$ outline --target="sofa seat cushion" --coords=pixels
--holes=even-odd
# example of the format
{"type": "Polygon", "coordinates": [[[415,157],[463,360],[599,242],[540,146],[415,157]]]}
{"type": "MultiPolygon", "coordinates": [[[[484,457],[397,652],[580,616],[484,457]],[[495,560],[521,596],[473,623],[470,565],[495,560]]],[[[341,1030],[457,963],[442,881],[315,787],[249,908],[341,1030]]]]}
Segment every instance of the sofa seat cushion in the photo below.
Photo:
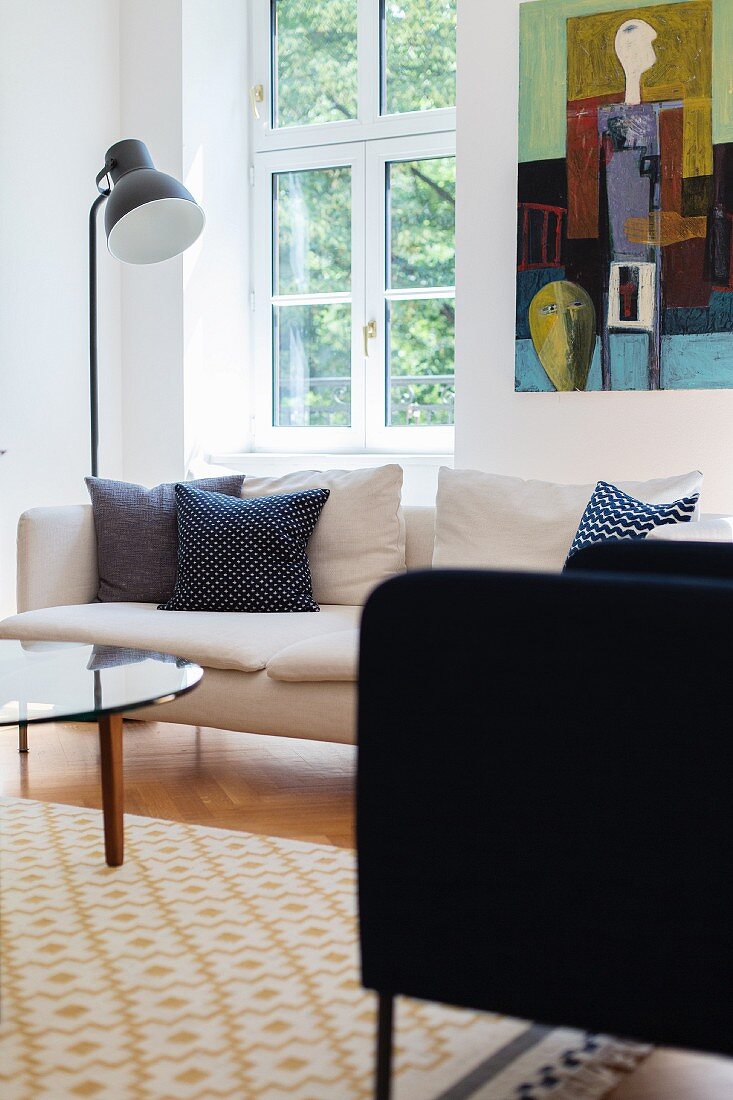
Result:
{"type": "Polygon", "coordinates": [[[358,677],[359,629],[353,628],[298,641],[277,653],[267,664],[267,673],[272,679],[288,682],[356,682],[358,677]]]}
{"type": "Polygon", "coordinates": [[[302,613],[273,613],[161,612],[152,604],[110,603],[91,603],[41,609],[14,616],[0,623],[0,637],[27,640],[74,641],[131,647],[175,654],[209,667],[253,672],[265,669],[269,661],[283,649],[303,640],[359,627],[362,606],[323,605],[320,614],[302,613]]]}

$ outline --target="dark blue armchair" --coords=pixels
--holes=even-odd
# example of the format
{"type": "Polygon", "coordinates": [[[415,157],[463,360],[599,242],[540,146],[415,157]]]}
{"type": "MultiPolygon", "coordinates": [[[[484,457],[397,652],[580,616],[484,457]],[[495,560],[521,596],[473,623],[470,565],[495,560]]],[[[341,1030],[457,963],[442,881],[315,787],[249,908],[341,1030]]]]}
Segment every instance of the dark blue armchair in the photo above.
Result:
{"type": "Polygon", "coordinates": [[[733,584],[717,579],[576,570],[559,577],[462,570],[409,574],[382,585],[367,602],[362,624],[357,802],[362,983],[379,994],[377,1097],[389,1097],[393,998],[400,994],[655,1042],[733,1054],[733,957],[731,931],[733,848],[733,584]]]}

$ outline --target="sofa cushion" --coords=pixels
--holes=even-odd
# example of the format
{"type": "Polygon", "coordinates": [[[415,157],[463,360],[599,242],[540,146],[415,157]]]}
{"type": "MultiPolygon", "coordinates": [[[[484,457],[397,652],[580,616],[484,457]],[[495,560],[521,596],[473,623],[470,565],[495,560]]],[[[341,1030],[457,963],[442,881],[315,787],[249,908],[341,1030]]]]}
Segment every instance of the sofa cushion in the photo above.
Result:
{"type": "MultiPolygon", "coordinates": [[[[561,571],[586,506],[596,485],[565,485],[490,474],[479,471],[441,468],[436,505],[436,535],[433,565],[438,568],[487,568],[526,571],[561,571]]],[[[696,471],[688,474],[643,482],[614,482],[623,492],[651,504],[667,503],[700,492],[703,475],[696,471]]]]}
{"type": "MultiPolygon", "coordinates": [[[[163,602],[171,597],[176,579],[178,540],[174,483],[159,485],[151,489],[135,484],[87,476],[85,480],[91,498],[96,532],[99,581],[98,597],[101,601],[120,602],[163,602]]],[[[201,479],[187,484],[238,498],[244,477],[240,474],[201,479]]]]}
{"type": "Polygon", "coordinates": [[[568,553],[568,561],[583,548],[603,542],[637,540],[645,537],[656,528],[671,525],[689,524],[698,505],[699,493],[668,504],[649,504],[621,491],[609,483],[600,480],[582,516],[579,527],[568,553]]]}
{"type": "Polygon", "coordinates": [[[309,638],[295,643],[283,649],[267,662],[267,673],[272,679],[289,682],[308,682],[337,681],[356,682],[358,677],[359,629],[351,629],[309,638]]]}
{"type": "Polygon", "coordinates": [[[327,489],[313,489],[298,493],[246,499],[234,499],[223,494],[206,492],[181,484],[175,489],[179,536],[178,569],[173,595],[158,608],[165,611],[267,612],[318,612],[319,608],[313,599],[311,578],[306,548],[329,494],[327,489]]]}
{"type": "Polygon", "coordinates": [[[264,670],[245,674],[235,670],[208,668],[198,688],[160,707],[147,707],[131,713],[130,717],[151,721],[179,722],[184,724],[261,734],[285,736],[351,744],[356,743],[357,685],[351,682],[281,682],[270,678],[264,670]]]}
{"type": "Polygon", "coordinates": [[[657,541],[708,542],[714,542],[733,543],[733,516],[717,515],[707,515],[701,517],[699,522],[683,526],[677,525],[668,525],[657,528],[650,532],[646,538],[657,541]]]}
{"type": "Polygon", "coordinates": [[[407,570],[426,569],[431,569],[435,539],[435,508],[424,506],[408,506],[403,509],[405,518],[406,532],[405,554],[406,560],[406,566],[407,570]]]}
{"type": "Polygon", "coordinates": [[[374,468],[357,470],[300,471],[277,478],[247,477],[242,489],[242,498],[292,493],[314,488],[325,488],[331,491],[307,549],[311,572],[314,598],[320,604],[363,604],[371,590],[389,577],[405,571],[405,525],[401,508],[402,468],[391,464],[374,468]]]}
{"type": "Polygon", "coordinates": [[[251,613],[183,612],[168,614],[157,610],[154,605],[121,603],[109,604],[94,603],[36,610],[12,617],[0,623],[0,637],[27,640],[72,641],[148,649],[177,655],[213,668],[230,669],[251,672],[264,669],[275,654],[290,645],[308,638],[358,627],[362,610],[361,606],[322,606],[320,614],[300,613],[251,613]]]}

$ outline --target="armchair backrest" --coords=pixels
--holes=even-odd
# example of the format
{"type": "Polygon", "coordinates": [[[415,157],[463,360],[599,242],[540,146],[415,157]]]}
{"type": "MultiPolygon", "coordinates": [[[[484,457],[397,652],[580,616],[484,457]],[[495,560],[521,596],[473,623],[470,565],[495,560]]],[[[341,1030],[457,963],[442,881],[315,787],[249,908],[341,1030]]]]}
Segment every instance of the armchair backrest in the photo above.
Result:
{"type": "Polygon", "coordinates": [[[585,571],[653,574],[683,577],[705,577],[733,581],[733,542],[666,541],[655,539],[636,539],[632,540],[609,540],[583,548],[569,559],[566,568],[570,572],[585,571]]]}
{"type": "Polygon", "coordinates": [[[438,571],[405,575],[379,587],[366,604],[362,625],[357,816],[363,982],[369,988],[666,1043],[733,1053],[730,991],[733,987],[730,903],[733,860],[733,716],[729,649],[733,607],[733,584],[597,574],[558,576],[438,571]]]}

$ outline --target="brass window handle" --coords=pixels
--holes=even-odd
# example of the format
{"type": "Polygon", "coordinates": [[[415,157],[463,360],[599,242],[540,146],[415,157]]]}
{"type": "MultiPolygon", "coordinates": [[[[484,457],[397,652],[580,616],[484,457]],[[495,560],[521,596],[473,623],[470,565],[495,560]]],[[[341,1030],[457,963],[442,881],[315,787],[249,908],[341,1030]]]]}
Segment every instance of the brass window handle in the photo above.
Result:
{"type": "Polygon", "coordinates": [[[375,339],[377,335],[377,322],[373,320],[363,326],[364,351],[364,355],[367,359],[369,356],[369,339],[375,339]]]}
{"type": "Polygon", "coordinates": [[[258,84],[250,87],[250,99],[254,118],[259,120],[260,116],[258,105],[264,102],[264,88],[262,84],[258,84]]]}

